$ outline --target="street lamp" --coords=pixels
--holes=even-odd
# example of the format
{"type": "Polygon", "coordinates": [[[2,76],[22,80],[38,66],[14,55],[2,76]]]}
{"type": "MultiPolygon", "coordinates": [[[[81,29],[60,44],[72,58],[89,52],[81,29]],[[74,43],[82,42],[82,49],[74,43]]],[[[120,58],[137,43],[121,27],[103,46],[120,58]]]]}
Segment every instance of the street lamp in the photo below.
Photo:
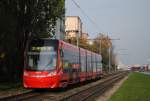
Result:
{"type": "Polygon", "coordinates": [[[88,41],[88,42],[91,47],[93,45],[93,41],[91,40],[88,41]]]}

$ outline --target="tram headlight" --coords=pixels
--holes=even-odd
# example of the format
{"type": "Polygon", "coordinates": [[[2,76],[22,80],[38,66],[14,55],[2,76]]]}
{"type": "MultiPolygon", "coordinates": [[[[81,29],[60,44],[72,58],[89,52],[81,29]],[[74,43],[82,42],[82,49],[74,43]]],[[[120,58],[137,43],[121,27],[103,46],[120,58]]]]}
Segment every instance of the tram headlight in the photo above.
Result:
{"type": "Polygon", "coordinates": [[[51,72],[46,76],[54,76],[58,73],[55,71],[51,72]]]}
{"type": "Polygon", "coordinates": [[[25,70],[24,72],[24,76],[29,76],[29,75],[25,70]]]}

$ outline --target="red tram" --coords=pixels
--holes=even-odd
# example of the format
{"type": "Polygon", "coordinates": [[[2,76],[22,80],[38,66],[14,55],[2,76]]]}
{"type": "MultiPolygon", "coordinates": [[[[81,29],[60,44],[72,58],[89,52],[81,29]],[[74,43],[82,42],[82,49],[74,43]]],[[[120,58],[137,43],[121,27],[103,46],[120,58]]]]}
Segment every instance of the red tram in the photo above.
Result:
{"type": "Polygon", "coordinates": [[[85,80],[90,80],[100,78],[102,74],[102,68],[101,59],[102,61],[101,55],[95,53],[84,49],[83,48],[79,48],[75,46],[60,40],[42,39],[37,39],[31,41],[27,50],[28,50],[25,57],[25,63],[23,79],[24,87],[27,88],[56,88],[65,87],[69,84],[72,84],[87,81],[85,80]]]}

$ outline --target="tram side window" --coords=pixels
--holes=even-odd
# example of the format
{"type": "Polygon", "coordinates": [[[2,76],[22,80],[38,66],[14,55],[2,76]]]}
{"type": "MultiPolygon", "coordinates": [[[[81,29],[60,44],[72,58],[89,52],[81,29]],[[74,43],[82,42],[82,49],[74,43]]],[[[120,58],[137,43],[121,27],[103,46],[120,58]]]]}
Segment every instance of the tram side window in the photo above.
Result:
{"type": "Polygon", "coordinates": [[[87,72],[89,72],[90,65],[89,62],[89,57],[87,55],[87,72]]]}
{"type": "Polygon", "coordinates": [[[98,62],[97,55],[95,58],[96,70],[97,72],[98,65],[97,60],[98,62]]]}
{"type": "Polygon", "coordinates": [[[63,53],[64,57],[64,60],[63,58],[64,62],[64,66],[62,67],[64,67],[64,71],[67,72],[75,72],[79,70],[79,52],[77,51],[72,52],[72,50],[68,49],[64,49],[64,55],[63,53]]]}
{"type": "Polygon", "coordinates": [[[90,72],[91,70],[91,56],[89,54],[87,57],[87,71],[90,72]]]}
{"type": "Polygon", "coordinates": [[[92,55],[91,53],[90,57],[90,61],[91,65],[90,68],[90,72],[93,72],[93,64],[92,60],[93,62],[92,55]]]}
{"type": "Polygon", "coordinates": [[[102,72],[102,58],[103,57],[99,56],[100,60],[100,69],[102,72]]]}
{"type": "Polygon", "coordinates": [[[99,55],[97,58],[97,71],[101,71],[101,59],[99,55]]]}
{"type": "Polygon", "coordinates": [[[80,67],[79,58],[79,51],[75,51],[77,52],[74,52],[74,56],[75,58],[74,62],[76,71],[79,71],[80,67]]]}
{"type": "Polygon", "coordinates": [[[102,57],[100,57],[100,69],[102,72],[102,57]]]}
{"type": "Polygon", "coordinates": [[[98,57],[96,55],[96,62],[97,72],[98,70],[98,57]]]}
{"type": "Polygon", "coordinates": [[[76,69],[77,59],[76,52],[72,52],[71,57],[72,62],[71,60],[73,70],[75,73],[76,69]]]}
{"type": "Polygon", "coordinates": [[[92,73],[93,69],[93,55],[91,53],[91,70],[90,70],[92,73]]]}
{"type": "Polygon", "coordinates": [[[95,55],[93,55],[93,72],[96,72],[96,62],[95,55]]]}
{"type": "Polygon", "coordinates": [[[94,67],[94,63],[93,56],[91,53],[91,71],[93,71],[94,67]]]}
{"type": "Polygon", "coordinates": [[[64,60],[63,58],[64,62],[63,66],[64,64],[63,68],[64,66],[64,71],[67,72],[71,71],[70,70],[70,65],[71,67],[70,60],[70,52],[66,49],[64,49],[64,60]]]}
{"type": "Polygon", "coordinates": [[[81,70],[82,72],[86,72],[86,57],[85,56],[81,56],[81,70]]]}

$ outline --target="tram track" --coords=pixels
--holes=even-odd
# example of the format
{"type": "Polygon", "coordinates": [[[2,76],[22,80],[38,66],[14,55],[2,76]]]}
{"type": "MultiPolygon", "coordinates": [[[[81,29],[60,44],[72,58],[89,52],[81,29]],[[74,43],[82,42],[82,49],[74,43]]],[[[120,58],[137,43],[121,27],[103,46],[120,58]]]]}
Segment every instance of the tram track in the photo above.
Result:
{"type": "MultiPolygon", "coordinates": [[[[35,93],[35,91],[31,90],[33,91],[30,91],[28,92],[15,95],[5,97],[1,98],[0,97],[0,101],[21,101],[25,99],[31,98],[39,95],[39,93],[35,93]]],[[[15,92],[14,91],[14,93],[15,93],[15,92]]]]}
{"type": "Polygon", "coordinates": [[[75,93],[69,96],[63,98],[59,101],[85,101],[89,98],[98,94],[99,95],[103,93],[103,92],[107,90],[111,87],[112,87],[114,83],[115,83],[121,79],[128,74],[125,72],[123,73],[122,73],[115,75],[112,77],[108,78],[99,84],[88,88],[80,91],[80,92],[75,93]]]}
{"type": "Polygon", "coordinates": [[[70,87],[70,89],[68,86],[67,90],[63,91],[53,91],[49,90],[45,92],[45,91],[43,92],[39,92],[38,90],[38,92],[33,90],[29,92],[13,96],[9,96],[4,98],[1,98],[0,101],[84,101],[91,97],[92,96],[96,94],[100,94],[102,93],[113,85],[113,83],[117,82],[119,80],[124,77],[127,73],[125,72],[121,72],[114,74],[110,74],[109,76],[105,77],[102,79],[95,82],[87,83],[89,84],[82,85],[78,87],[78,86],[74,88],[70,87]]]}

